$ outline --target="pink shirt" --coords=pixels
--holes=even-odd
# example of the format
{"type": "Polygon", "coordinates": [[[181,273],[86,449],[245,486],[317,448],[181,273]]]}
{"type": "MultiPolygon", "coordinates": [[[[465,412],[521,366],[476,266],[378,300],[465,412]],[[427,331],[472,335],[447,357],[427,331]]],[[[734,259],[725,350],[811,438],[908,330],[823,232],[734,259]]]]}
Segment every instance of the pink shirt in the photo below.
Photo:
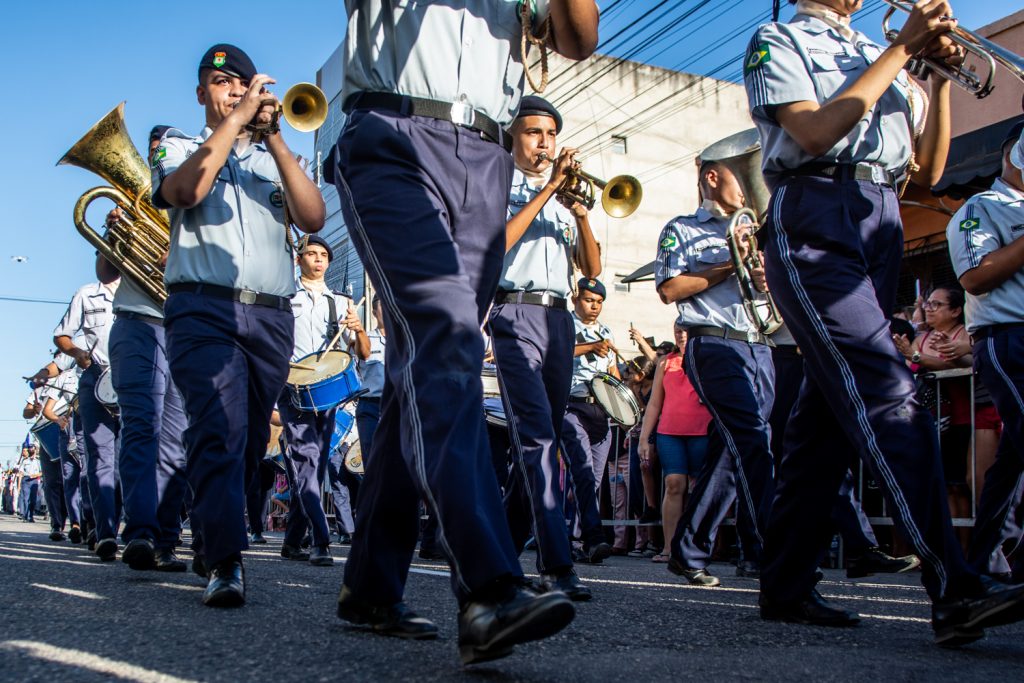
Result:
{"type": "Polygon", "coordinates": [[[683,359],[681,353],[670,353],[665,360],[665,370],[663,380],[664,400],[657,428],[657,433],[668,435],[690,436],[705,435],[712,418],[708,410],[700,401],[682,366],[683,359]]]}

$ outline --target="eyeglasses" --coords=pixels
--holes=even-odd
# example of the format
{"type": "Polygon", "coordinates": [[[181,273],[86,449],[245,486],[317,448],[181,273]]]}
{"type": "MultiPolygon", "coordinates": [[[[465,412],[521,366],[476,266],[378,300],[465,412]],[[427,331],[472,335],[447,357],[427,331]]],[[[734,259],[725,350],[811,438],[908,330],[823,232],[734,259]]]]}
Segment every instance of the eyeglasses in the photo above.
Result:
{"type": "Polygon", "coordinates": [[[937,310],[943,306],[949,306],[949,302],[935,301],[926,301],[921,307],[926,311],[933,311],[937,310]]]}

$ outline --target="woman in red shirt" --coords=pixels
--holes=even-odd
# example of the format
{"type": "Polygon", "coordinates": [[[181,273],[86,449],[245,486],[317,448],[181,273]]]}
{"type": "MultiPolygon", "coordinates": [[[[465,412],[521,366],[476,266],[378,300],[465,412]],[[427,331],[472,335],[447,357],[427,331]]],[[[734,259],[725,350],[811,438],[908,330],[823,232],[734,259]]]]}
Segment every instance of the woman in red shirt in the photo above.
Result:
{"type": "MultiPolygon", "coordinates": [[[[683,368],[683,351],[686,345],[687,335],[685,330],[677,323],[674,327],[675,340],[678,350],[665,356],[658,364],[654,379],[651,397],[646,409],[639,441],[641,467],[650,468],[652,458],[657,457],[660,461],[665,483],[662,505],[662,525],[666,542],[672,538],[685,505],[686,495],[691,488],[704,459],[707,447],[707,430],[712,418],[708,410],[700,401],[683,368]]],[[[667,563],[668,555],[664,550],[652,560],[667,563]]]]}

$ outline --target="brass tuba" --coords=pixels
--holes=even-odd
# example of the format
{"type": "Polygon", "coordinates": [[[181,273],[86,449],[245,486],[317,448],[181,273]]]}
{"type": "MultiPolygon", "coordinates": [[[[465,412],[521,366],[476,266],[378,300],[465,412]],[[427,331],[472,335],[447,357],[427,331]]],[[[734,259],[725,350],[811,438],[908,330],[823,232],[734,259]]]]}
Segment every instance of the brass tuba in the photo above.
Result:
{"type": "Polygon", "coordinates": [[[74,207],[73,218],[76,227],[83,237],[122,273],[161,306],[167,297],[163,279],[163,265],[170,241],[169,221],[165,213],[152,205],[150,197],[151,177],[150,169],[129,138],[124,121],[124,101],[88,131],[56,164],[74,164],[100,176],[111,185],[95,187],[81,195],[74,207]],[[110,199],[123,211],[124,218],[108,228],[106,234],[102,236],[86,222],[85,213],[91,202],[100,197],[110,199]]]}
{"type": "Polygon", "coordinates": [[[726,237],[739,285],[740,293],[749,319],[761,333],[770,334],[779,329],[783,323],[782,317],[769,293],[757,290],[753,282],[750,271],[759,265],[758,244],[754,234],[766,215],[771,195],[763,179],[761,164],[762,155],[759,136],[756,129],[748,129],[722,139],[703,150],[700,156],[702,162],[715,162],[728,168],[736,178],[743,194],[746,206],[732,214],[726,237]],[[743,256],[740,249],[742,242],[747,244],[747,256],[743,256]]]}

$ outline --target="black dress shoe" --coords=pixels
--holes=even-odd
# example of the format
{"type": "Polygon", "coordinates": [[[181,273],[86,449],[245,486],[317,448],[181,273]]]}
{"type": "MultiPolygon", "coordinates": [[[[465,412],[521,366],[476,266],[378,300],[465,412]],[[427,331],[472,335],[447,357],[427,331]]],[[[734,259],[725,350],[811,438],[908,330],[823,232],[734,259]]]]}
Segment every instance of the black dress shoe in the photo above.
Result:
{"type": "Polygon", "coordinates": [[[156,555],[153,543],[149,539],[139,538],[131,541],[126,545],[122,553],[122,562],[128,565],[131,569],[142,571],[154,569],[156,565],[156,555]]]}
{"type": "Polygon", "coordinates": [[[286,544],[282,546],[280,553],[281,557],[288,560],[299,561],[308,561],[310,558],[310,553],[301,550],[293,546],[286,544]]]}
{"type": "Polygon", "coordinates": [[[735,573],[737,577],[759,579],[761,572],[760,566],[755,562],[743,560],[737,563],[736,569],[735,573]]]}
{"type": "Polygon", "coordinates": [[[184,572],[188,569],[185,562],[177,557],[173,550],[169,549],[163,549],[156,552],[155,559],[155,570],[163,572],[184,572]]]}
{"type": "Polygon", "coordinates": [[[460,611],[458,618],[459,635],[458,640],[460,657],[463,664],[470,664],[492,660],[511,654],[516,644],[543,639],[555,634],[571,623],[575,615],[575,609],[569,598],[560,591],[539,593],[524,585],[509,588],[505,596],[497,599],[474,600],[466,604],[460,611]]]}
{"type": "Polygon", "coordinates": [[[846,627],[858,625],[861,619],[856,613],[829,605],[816,590],[812,589],[810,595],[804,599],[789,603],[775,603],[762,596],[760,602],[760,615],[763,620],[835,627],[846,627]]]}
{"type": "Polygon", "coordinates": [[[238,607],[244,605],[245,599],[244,573],[241,562],[237,560],[225,560],[214,566],[209,573],[209,581],[202,598],[203,605],[213,607],[238,607]]]}
{"type": "Polygon", "coordinates": [[[593,545],[585,546],[583,550],[583,556],[580,561],[589,564],[599,564],[612,555],[612,548],[607,542],[600,542],[593,545]]]}
{"type": "Polygon", "coordinates": [[[545,592],[559,591],[565,594],[571,600],[575,602],[588,601],[592,599],[592,593],[590,589],[581,583],[579,577],[571,568],[567,573],[562,573],[558,575],[552,574],[542,574],[540,578],[541,586],[545,592]]]}
{"type": "Polygon", "coordinates": [[[49,540],[57,542],[62,541],[66,539],[66,537],[59,529],[53,529],[49,535],[49,540]]]}
{"type": "Polygon", "coordinates": [[[433,548],[420,546],[421,547],[418,553],[419,558],[423,560],[435,561],[440,560],[445,560],[446,558],[442,553],[433,548]]]}
{"type": "Polygon", "coordinates": [[[325,546],[322,547],[316,546],[311,549],[309,556],[309,561],[312,566],[333,566],[334,561],[330,554],[329,547],[325,546]]]}
{"type": "Polygon", "coordinates": [[[352,535],[343,531],[338,534],[338,545],[351,545],[352,541],[352,535]]]}
{"type": "Polygon", "coordinates": [[[902,557],[894,557],[883,552],[881,548],[869,548],[859,557],[851,557],[846,564],[846,579],[859,579],[876,574],[898,574],[919,568],[921,561],[916,555],[906,555],[902,557]]]}
{"type": "Polygon", "coordinates": [[[670,558],[667,567],[668,571],[676,575],[684,578],[692,585],[707,587],[715,587],[720,585],[720,580],[716,577],[710,574],[706,569],[690,568],[684,565],[674,558],[670,558]]]}
{"type": "Polygon", "coordinates": [[[337,617],[356,625],[369,626],[373,632],[383,635],[415,640],[434,639],[438,633],[437,627],[431,621],[416,614],[403,602],[387,607],[373,606],[359,600],[348,587],[343,585],[337,602],[337,617]]]}
{"type": "Polygon", "coordinates": [[[269,543],[261,533],[253,533],[250,538],[250,544],[259,545],[269,543]]]}
{"type": "Polygon", "coordinates": [[[976,595],[967,598],[942,600],[934,604],[932,610],[932,623],[935,634],[935,643],[944,647],[958,647],[982,638],[986,628],[1013,623],[1024,619],[1024,584],[1007,585],[982,575],[980,588],[976,595]]]}
{"type": "Polygon", "coordinates": [[[79,526],[72,526],[68,534],[69,541],[73,544],[80,544],[82,541],[82,534],[81,530],[79,526]]]}
{"type": "Polygon", "coordinates": [[[100,541],[96,544],[95,552],[101,561],[108,562],[115,560],[117,555],[118,545],[116,539],[112,538],[107,538],[100,541]]]}
{"type": "Polygon", "coordinates": [[[192,572],[201,578],[207,578],[208,573],[206,568],[204,556],[200,554],[195,554],[193,558],[191,565],[192,572]]]}

